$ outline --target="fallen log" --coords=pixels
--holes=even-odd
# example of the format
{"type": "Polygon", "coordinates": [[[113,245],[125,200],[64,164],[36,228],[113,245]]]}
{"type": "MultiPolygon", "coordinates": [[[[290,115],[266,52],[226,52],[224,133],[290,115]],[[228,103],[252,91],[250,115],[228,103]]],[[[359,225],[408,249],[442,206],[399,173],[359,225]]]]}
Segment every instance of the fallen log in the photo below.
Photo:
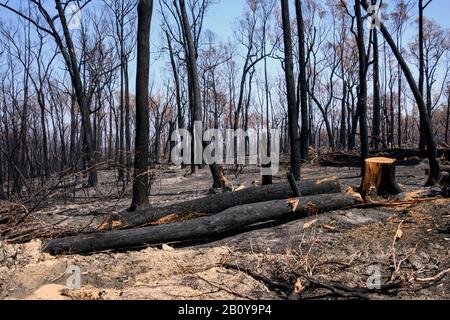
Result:
{"type": "MultiPolygon", "coordinates": [[[[378,155],[378,156],[382,155],[399,160],[410,158],[418,158],[423,159],[427,158],[427,151],[422,150],[418,149],[404,149],[394,148],[392,149],[387,149],[375,151],[370,152],[373,155],[378,155]]],[[[438,158],[442,158],[444,160],[450,160],[450,149],[438,149],[438,155],[437,153],[438,158]]]]}
{"type": "Polygon", "coordinates": [[[286,200],[277,200],[232,207],[218,214],[191,220],[163,225],[152,226],[135,229],[101,232],[90,234],[84,234],[76,236],[48,241],[43,246],[43,251],[54,255],[59,254],[82,254],[117,249],[123,249],[145,245],[152,245],[207,238],[216,237],[221,235],[239,232],[247,227],[258,223],[272,221],[296,220],[306,217],[311,213],[318,214],[340,209],[348,208],[357,204],[359,198],[350,193],[326,194],[301,198],[297,206],[292,207],[292,201],[286,200]]]}
{"type": "MultiPolygon", "coordinates": [[[[353,154],[349,154],[341,152],[337,152],[335,153],[330,153],[322,155],[319,161],[320,167],[331,167],[342,168],[346,167],[351,168],[361,168],[361,156],[353,154]]],[[[404,154],[396,154],[393,152],[370,151],[370,156],[379,157],[387,157],[392,158],[397,160],[396,165],[399,166],[416,166],[423,162],[419,157],[404,157],[404,154]]],[[[419,154],[417,153],[411,153],[414,154],[419,154]]]]}
{"type": "MultiPolygon", "coordinates": [[[[426,151],[411,149],[386,149],[382,150],[374,150],[370,151],[370,157],[389,157],[397,160],[396,165],[399,166],[412,166],[419,165],[423,159],[427,158],[427,154],[426,151]]],[[[357,168],[361,166],[362,163],[360,155],[355,153],[336,152],[334,153],[327,153],[320,156],[319,164],[323,167],[353,167],[357,168]]],[[[444,160],[450,160],[450,149],[438,149],[438,157],[444,160]]]]}
{"type": "MultiPolygon", "coordinates": [[[[128,211],[117,214],[110,217],[109,221],[103,224],[101,230],[122,229],[137,226],[142,226],[158,220],[167,216],[175,214],[181,216],[196,213],[209,215],[217,213],[236,206],[267,201],[285,199],[295,196],[290,185],[286,184],[277,184],[266,186],[253,187],[234,192],[224,193],[209,196],[202,198],[175,204],[161,208],[155,208],[143,211],[129,212],[128,211]]],[[[328,193],[340,193],[341,189],[339,181],[336,177],[320,180],[305,180],[296,183],[302,196],[307,196],[328,193]]]]}
{"type": "Polygon", "coordinates": [[[334,153],[329,153],[321,155],[319,161],[320,166],[325,167],[361,167],[361,157],[358,155],[341,152],[334,153]]]}

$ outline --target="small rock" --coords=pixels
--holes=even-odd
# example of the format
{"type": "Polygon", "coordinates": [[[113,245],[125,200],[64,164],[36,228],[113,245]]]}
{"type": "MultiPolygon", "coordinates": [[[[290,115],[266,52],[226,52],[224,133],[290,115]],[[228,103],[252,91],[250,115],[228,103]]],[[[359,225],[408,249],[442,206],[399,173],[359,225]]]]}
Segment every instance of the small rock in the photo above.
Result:
{"type": "Polygon", "coordinates": [[[401,193],[397,195],[396,195],[395,199],[399,201],[405,201],[407,196],[408,195],[404,192],[401,193]]]}
{"type": "Polygon", "coordinates": [[[410,256],[408,259],[408,261],[413,267],[415,271],[418,271],[424,269],[425,266],[424,265],[418,258],[414,256],[410,256]]]}
{"type": "Polygon", "coordinates": [[[431,189],[429,190],[427,195],[430,197],[434,197],[439,196],[442,194],[442,189],[438,187],[431,187],[433,188],[429,188],[431,189]]]}
{"type": "Polygon", "coordinates": [[[162,245],[162,249],[163,251],[172,252],[176,250],[172,247],[168,245],[164,244],[162,245]]]}

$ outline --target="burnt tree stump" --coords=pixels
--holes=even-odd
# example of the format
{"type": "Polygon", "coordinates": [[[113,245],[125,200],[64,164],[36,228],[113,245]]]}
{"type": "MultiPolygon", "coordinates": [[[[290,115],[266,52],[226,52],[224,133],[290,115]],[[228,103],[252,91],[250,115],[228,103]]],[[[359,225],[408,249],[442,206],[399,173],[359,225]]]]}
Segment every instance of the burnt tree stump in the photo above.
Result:
{"type": "Polygon", "coordinates": [[[396,182],[395,175],[395,166],[396,160],[394,159],[379,157],[374,158],[370,158],[365,160],[365,168],[364,175],[361,187],[361,194],[364,198],[369,192],[371,187],[375,186],[378,195],[396,195],[402,192],[400,188],[396,182]]]}

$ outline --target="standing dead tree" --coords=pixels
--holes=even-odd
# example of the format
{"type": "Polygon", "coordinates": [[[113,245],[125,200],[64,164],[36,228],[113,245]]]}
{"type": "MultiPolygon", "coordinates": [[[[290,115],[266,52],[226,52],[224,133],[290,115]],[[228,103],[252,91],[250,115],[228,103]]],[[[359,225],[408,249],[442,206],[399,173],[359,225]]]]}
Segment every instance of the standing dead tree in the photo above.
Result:
{"type": "Polygon", "coordinates": [[[133,198],[130,210],[135,211],[139,209],[144,209],[149,207],[149,192],[150,194],[149,169],[149,83],[150,61],[150,32],[153,9],[153,0],[140,0],[137,7],[138,13],[137,48],[136,96],[136,128],[135,151],[134,177],[133,188],[133,198]]]}
{"type": "Polygon", "coordinates": [[[293,52],[292,40],[289,9],[289,4],[287,0],[281,0],[284,45],[285,63],[285,73],[287,93],[289,127],[289,131],[291,150],[291,170],[293,175],[296,180],[300,180],[301,155],[298,125],[298,113],[296,100],[294,71],[293,52]]]}
{"type": "MultiPolygon", "coordinates": [[[[4,164],[3,159],[3,142],[4,141],[0,140],[0,200],[7,200],[7,198],[6,194],[4,190],[3,168],[4,164]]],[[[3,133],[2,122],[0,118],[0,136],[2,136],[3,138],[3,133]]],[[[2,58],[4,53],[4,52],[0,50],[0,58],[2,58]]],[[[0,108],[0,113],[2,110],[2,108],[0,108]]],[[[0,99],[0,103],[1,105],[1,101],[0,99]]]]}
{"type": "Polygon", "coordinates": [[[355,0],[355,10],[357,29],[356,41],[357,43],[359,59],[359,87],[358,102],[360,129],[361,159],[362,157],[362,170],[361,175],[364,176],[365,161],[369,155],[368,131],[367,122],[367,86],[368,56],[366,52],[365,42],[364,25],[359,0],[355,0]]]}
{"type": "MultiPolygon", "coordinates": [[[[379,51],[378,30],[374,28],[373,33],[373,90],[373,107],[372,130],[372,146],[375,150],[379,149],[380,143],[379,139],[381,130],[381,108],[380,85],[380,70],[379,51]]],[[[371,4],[374,6],[377,4],[377,0],[372,0],[371,4]]]]}
{"type": "Polygon", "coordinates": [[[302,161],[304,162],[309,160],[309,120],[308,97],[307,68],[305,44],[305,28],[303,15],[302,2],[301,0],[296,0],[295,2],[297,19],[298,38],[299,48],[299,81],[298,89],[299,93],[298,104],[300,104],[301,116],[301,123],[302,123],[300,136],[301,156],[302,161]]]}
{"type": "MultiPolygon", "coordinates": [[[[419,0],[418,3],[419,17],[418,21],[419,27],[418,33],[419,59],[419,78],[418,82],[419,90],[423,100],[424,94],[424,75],[425,71],[424,54],[424,11],[428,5],[432,2],[432,0],[428,0],[424,6],[423,0],[419,0]]],[[[426,143],[426,135],[425,128],[426,125],[421,117],[420,124],[420,137],[419,148],[425,151],[426,143]]]]}
{"type": "MultiPolygon", "coordinates": [[[[196,29],[192,30],[186,8],[185,0],[179,0],[178,7],[181,19],[185,50],[187,58],[188,80],[190,95],[191,112],[193,117],[192,119],[193,133],[198,130],[197,134],[201,135],[203,141],[203,114],[201,94],[199,76],[197,62],[197,48],[195,44],[199,44],[196,35],[196,29]]],[[[221,187],[220,172],[220,167],[216,164],[212,164],[210,167],[213,179],[213,189],[217,189],[221,187]]],[[[194,139],[192,146],[192,167],[195,167],[195,154],[198,153],[203,150],[204,142],[198,142],[194,139]]]]}

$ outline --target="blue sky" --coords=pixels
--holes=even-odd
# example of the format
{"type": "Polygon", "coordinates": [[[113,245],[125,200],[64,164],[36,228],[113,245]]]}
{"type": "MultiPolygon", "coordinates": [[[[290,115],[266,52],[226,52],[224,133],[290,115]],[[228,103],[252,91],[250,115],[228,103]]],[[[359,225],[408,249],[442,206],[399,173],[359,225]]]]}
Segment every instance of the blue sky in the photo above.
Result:
{"type": "MultiPolygon", "coordinates": [[[[216,0],[217,3],[210,9],[205,19],[205,30],[209,29],[217,35],[219,41],[226,41],[233,37],[234,23],[238,17],[242,15],[244,9],[247,5],[245,0],[216,0]]],[[[433,20],[445,28],[450,28],[450,21],[449,17],[450,11],[450,0],[433,0],[430,5],[426,8],[425,14],[426,18],[433,20]]],[[[414,19],[410,19],[409,24],[405,32],[405,45],[412,38],[417,36],[416,31],[415,19],[417,15],[416,0],[410,0],[413,4],[413,9],[411,13],[414,19]]],[[[160,39],[159,32],[160,19],[158,11],[160,6],[156,3],[154,15],[154,21],[152,27],[152,38],[155,43],[160,39]]],[[[272,62],[269,67],[272,73],[278,73],[281,69],[278,62],[272,62]]],[[[384,0],[384,3],[388,4],[389,10],[391,10],[395,2],[391,0],[384,0]]],[[[153,75],[159,73],[158,62],[153,69],[153,75]]],[[[295,16],[295,11],[292,9],[291,16],[295,16]]],[[[318,2],[326,2],[323,0],[318,0],[318,2]]],[[[349,0],[349,4],[353,1],[349,0]]],[[[295,2],[291,0],[292,4],[295,2]]]]}
{"type": "MultiPolygon", "coordinates": [[[[232,36],[232,25],[236,18],[242,13],[245,6],[246,0],[216,0],[217,3],[210,10],[205,21],[205,27],[213,31],[220,36],[221,40],[226,40],[227,38],[232,36]]],[[[426,10],[426,16],[434,20],[444,27],[450,28],[450,21],[449,17],[450,11],[450,0],[433,0],[426,10]]],[[[157,33],[160,19],[158,12],[159,7],[158,0],[155,0],[155,11],[153,29],[153,34],[157,33]]],[[[4,9],[0,9],[0,19],[7,21],[11,19],[11,14],[4,9]]],[[[93,0],[93,6],[100,2],[100,0],[93,0]]],[[[385,3],[391,4],[394,2],[389,0],[384,0],[385,3]]],[[[14,0],[9,2],[12,4],[20,0],[14,0]]]]}
{"type": "MultiPolygon", "coordinates": [[[[241,14],[245,5],[246,0],[218,0],[218,3],[212,7],[206,20],[206,26],[222,37],[232,36],[231,26],[235,18],[241,14]]],[[[450,0],[433,0],[431,4],[427,8],[425,13],[427,17],[434,20],[444,27],[450,28],[450,21],[449,17],[450,11],[450,0]]],[[[385,3],[391,4],[394,1],[384,0],[385,3]]]]}
{"type": "MultiPolygon", "coordinates": [[[[228,36],[232,36],[232,29],[231,27],[235,19],[242,13],[245,6],[245,0],[218,0],[218,3],[212,7],[206,19],[206,27],[218,34],[224,41],[228,36]]],[[[425,13],[426,17],[438,22],[442,27],[450,28],[450,0],[433,0],[431,4],[427,8],[425,13]]],[[[391,4],[395,1],[384,0],[385,3],[391,4]]]]}
{"type": "MultiPolygon", "coordinates": [[[[234,22],[241,15],[246,4],[246,0],[216,0],[216,4],[212,6],[207,15],[205,21],[205,30],[209,29],[217,35],[219,41],[226,41],[233,37],[234,22]]],[[[448,16],[450,12],[450,0],[433,0],[425,12],[426,17],[435,21],[445,28],[450,28],[450,20],[448,16]]],[[[155,2],[154,6],[155,8],[152,27],[152,51],[157,50],[158,43],[161,38],[161,32],[159,28],[161,20],[159,12],[159,7],[158,0],[154,0],[155,2]]],[[[7,23],[15,20],[11,20],[12,15],[4,9],[0,9],[0,19],[7,23]]],[[[153,64],[152,73],[152,78],[158,78],[157,74],[161,72],[160,63],[159,61],[153,64]]],[[[415,26],[411,23],[415,20],[411,20],[410,25],[406,32],[406,39],[415,36],[415,26]]],[[[133,62],[130,68],[131,85],[134,86],[134,80],[135,66],[133,62]]],[[[94,0],[89,6],[95,6],[100,4],[102,0],[94,0]]],[[[390,4],[391,8],[394,1],[384,0],[384,2],[390,4]]],[[[46,0],[50,7],[53,0],[46,0]]],[[[18,3],[19,0],[14,0],[9,3],[18,3]]],[[[411,14],[416,15],[416,10],[411,14]]],[[[24,0],[21,5],[25,4],[24,0]]]]}
{"type": "Polygon", "coordinates": [[[432,19],[433,20],[434,20],[444,27],[449,28],[450,28],[450,20],[449,16],[450,12],[450,1],[448,0],[433,0],[432,2],[427,8],[425,13],[427,17],[432,19]]]}

